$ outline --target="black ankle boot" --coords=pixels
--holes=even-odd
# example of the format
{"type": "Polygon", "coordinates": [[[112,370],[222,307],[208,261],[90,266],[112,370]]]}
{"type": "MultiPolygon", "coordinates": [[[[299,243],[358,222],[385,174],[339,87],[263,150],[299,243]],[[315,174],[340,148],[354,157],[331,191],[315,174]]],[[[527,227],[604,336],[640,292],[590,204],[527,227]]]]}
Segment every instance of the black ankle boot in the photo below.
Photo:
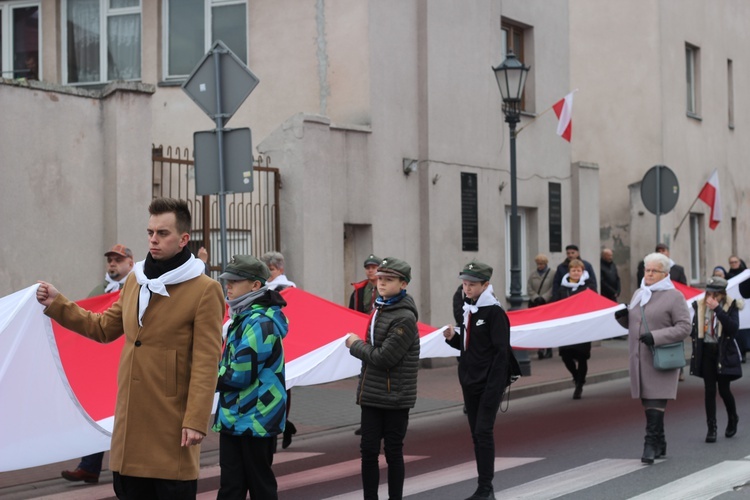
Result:
{"type": "Polygon", "coordinates": [[[646,434],[644,442],[644,449],[641,461],[646,464],[653,464],[657,454],[658,426],[660,414],[663,419],[663,412],[655,409],[647,409],[645,412],[647,421],[646,428],[646,434]]]}
{"type": "Polygon", "coordinates": [[[708,429],[707,434],[705,440],[706,443],[715,443],[717,439],[717,423],[715,418],[713,419],[707,419],[707,425],[708,429]]]}
{"type": "Polygon", "coordinates": [[[287,420],[285,428],[283,432],[282,449],[285,449],[289,447],[292,441],[292,435],[296,434],[297,430],[294,424],[288,420],[287,420]]]}
{"type": "Polygon", "coordinates": [[[737,432],[738,416],[736,413],[733,415],[729,415],[728,422],[725,434],[725,437],[730,438],[734,436],[737,432]]]}
{"type": "Polygon", "coordinates": [[[574,400],[578,400],[581,399],[583,384],[579,383],[576,383],[576,386],[574,390],[573,397],[574,400]]]}

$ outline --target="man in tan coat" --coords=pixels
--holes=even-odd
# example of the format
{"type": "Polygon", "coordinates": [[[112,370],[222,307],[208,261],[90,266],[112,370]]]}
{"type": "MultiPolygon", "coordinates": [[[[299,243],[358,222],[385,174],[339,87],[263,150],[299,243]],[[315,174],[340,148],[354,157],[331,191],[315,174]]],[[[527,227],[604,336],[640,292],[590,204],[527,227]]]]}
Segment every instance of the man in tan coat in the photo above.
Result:
{"type": "Polygon", "coordinates": [[[37,292],[37,300],[46,307],[44,313],[64,326],[98,342],[111,342],[124,334],[126,338],[118,371],[118,389],[110,456],[115,493],[119,499],[157,498],[162,499],[192,499],[196,497],[199,468],[200,444],[207,432],[216,384],[221,347],[221,327],[225,309],[222,289],[219,283],[204,275],[204,263],[193,257],[187,248],[192,217],[184,200],[154,199],[149,208],[150,216],[148,226],[149,253],[144,261],[138,262],[126,282],[116,303],[104,313],[97,314],[86,311],[69,301],[49,283],[41,282],[37,292]]]}

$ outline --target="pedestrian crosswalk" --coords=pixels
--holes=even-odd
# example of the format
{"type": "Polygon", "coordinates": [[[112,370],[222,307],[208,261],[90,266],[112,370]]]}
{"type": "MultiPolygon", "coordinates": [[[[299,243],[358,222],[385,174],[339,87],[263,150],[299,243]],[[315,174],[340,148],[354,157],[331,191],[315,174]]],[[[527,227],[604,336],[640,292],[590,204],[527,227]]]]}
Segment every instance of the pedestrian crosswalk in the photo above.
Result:
{"type": "Polygon", "coordinates": [[[512,488],[501,491],[497,494],[497,498],[520,500],[549,500],[579,491],[635,471],[643,467],[640,459],[604,459],[555,474],[512,488]]]}
{"type": "MultiPolygon", "coordinates": [[[[548,475],[507,489],[496,491],[496,497],[505,500],[550,500],[578,493],[623,476],[642,470],[656,470],[664,460],[658,460],[653,466],[644,466],[639,459],[612,459],[606,458],[548,475]]],[[[669,482],[649,491],[628,497],[633,500],[708,500],[732,492],[750,497],[750,456],[740,460],[726,460],[669,482]]],[[[472,483],[466,489],[469,493],[476,478],[476,466],[473,460],[406,477],[404,488],[404,497],[426,493],[437,499],[453,497],[445,489],[464,482],[472,483]]],[[[300,467],[299,471],[277,476],[279,491],[298,495],[306,489],[324,483],[334,484],[338,480],[355,477],[360,474],[360,460],[355,459],[317,467],[304,468],[300,467]]],[[[70,485],[70,491],[40,498],[53,498],[57,500],[75,499],[79,500],[113,498],[112,484],[101,484],[96,486],[70,485]]],[[[503,471],[528,465],[545,460],[539,457],[497,457],[495,462],[496,484],[503,482],[503,471]]],[[[285,452],[277,454],[274,461],[275,465],[298,462],[302,465],[306,462],[319,458],[323,453],[305,452],[285,452]]],[[[343,493],[339,491],[326,500],[345,500],[362,498],[362,490],[351,490],[343,493]]],[[[220,473],[219,465],[201,469],[201,480],[216,478],[220,473]]],[[[421,455],[405,455],[405,463],[416,463],[438,458],[421,455]]],[[[197,500],[216,499],[217,489],[215,489],[198,493],[197,500]]],[[[388,498],[387,485],[382,483],[378,495],[382,498],[388,498]]],[[[385,462],[381,459],[381,468],[386,468],[385,462]]]]}
{"type": "MultiPolygon", "coordinates": [[[[433,490],[472,479],[476,477],[476,463],[472,461],[447,468],[434,471],[409,478],[404,483],[404,496],[412,495],[433,490]]],[[[497,472],[540,460],[540,458],[496,458],[495,467],[495,472],[497,472]]],[[[326,500],[342,500],[362,498],[362,491],[355,491],[332,497],[326,500]]],[[[388,489],[386,484],[381,484],[378,494],[380,498],[388,498],[388,489]]]]}

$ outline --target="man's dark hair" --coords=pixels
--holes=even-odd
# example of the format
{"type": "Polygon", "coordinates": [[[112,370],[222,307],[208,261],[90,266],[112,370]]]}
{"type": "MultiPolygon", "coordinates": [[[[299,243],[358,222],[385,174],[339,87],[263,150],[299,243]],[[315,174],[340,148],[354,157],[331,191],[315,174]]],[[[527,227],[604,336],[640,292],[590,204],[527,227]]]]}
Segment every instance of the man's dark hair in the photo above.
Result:
{"type": "Polygon", "coordinates": [[[566,251],[569,250],[574,250],[579,251],[579,249],[577,245],[573,244],[570,244],[565,247],[566,251]]]}
{"type": "Polygon", "coordinates": [[[152,215],[158,215],[166,213],[174,213],[176,218],[176,228],[181,233],[189,233],[192,226],[190,209],[186,201],[169,198],[155,198],[149,206],[149,213],[152,215]]]}
{"type": "Polygon", "coordinates": [[[658,243],[655,248],[655,252],[659,252],[661,253],[665,250],[669,251],[669,246],[663,243],[658,243]]]}

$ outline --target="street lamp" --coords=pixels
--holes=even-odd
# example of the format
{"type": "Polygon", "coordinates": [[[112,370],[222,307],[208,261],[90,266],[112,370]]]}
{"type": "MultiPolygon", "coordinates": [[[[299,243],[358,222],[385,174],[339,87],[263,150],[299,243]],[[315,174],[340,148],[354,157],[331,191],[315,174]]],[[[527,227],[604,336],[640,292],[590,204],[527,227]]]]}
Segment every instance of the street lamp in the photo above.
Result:
{"type": "Polygon", "coordinates": [[[511,261],[510,310],[520,309],[523,302],[521,291],[520,246],[520,223],[517,204],[516,171],[516,149],[515,145],[516,133],[516,126],[520,119],[522,97],[527,76],[530,68],[519,61],[513,52],[509,52],[502,64],[492,68],[499,86],[503,102],[503,111],[510,130],[510,171],[511,193],[511,231],[510,235],[511,243],[511,261]]]}
{"type": "MultiPolygon", "coordinates": [[[[525,66],[518,59],[513,52],[509,52],[502,64],[492,68],[499,87],[503,102],[503,111],[510,130],[510,171],[511,193],[511,215],[510,219],[511,229],[510,236],[511,242],[511,261],[510,310],[516,310],[521,308],[523,301],[521,291],[520,246],[520,220],[518,215],[516,177],[516,126],[520,120],[522,96],[526,80],[530,67],[525,66]]],[[[530,360],[527,351],[522,350],[515,353],[521,369],[522,375],[527,376],[531,375],[530,360]]]]}

